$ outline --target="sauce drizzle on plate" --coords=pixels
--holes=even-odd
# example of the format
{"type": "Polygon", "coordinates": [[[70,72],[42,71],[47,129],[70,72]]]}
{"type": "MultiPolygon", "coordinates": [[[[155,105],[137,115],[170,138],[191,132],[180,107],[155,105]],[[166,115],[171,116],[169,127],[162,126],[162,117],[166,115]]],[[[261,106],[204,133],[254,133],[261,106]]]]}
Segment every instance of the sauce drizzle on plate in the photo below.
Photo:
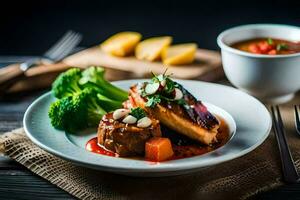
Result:
{"type": "Polygon", "coordinates": [[[117,157],[117,153],[116,155],[115,153],[108,150],[107,150],[98,144],[97,139],[97,137],[93,137],[95,138],[90,139],[87,143],[85,147],[88,151],[104,155],[115,157],[117,157]]]}
{"type": "MultiPolygon", "coordinates": [[[[203,145],[196,141],[192,140],[165,127],[162,127],[162,131],[163,137],[167,137],[171,140],[174,153],[173,157],[167,160],[173,160],[186,158],[205,154],[214,150],[226,144],[229,139],[229,128],[225,120],[220,117],[217,117],[220,123],[220,127],[218,131],[217,138],[218,141],[212,145],[206,146],[208,145],[203,145]]],[[[97,137],[90,139],[87,143],[85,147],[88,151],[103,155],[115,157],[120,157],[115,153],[110,151],[105,148],[97,143],[97,137]]],[[[130,159],[147,160],[143,157],[127,157],[130,159]]]]}

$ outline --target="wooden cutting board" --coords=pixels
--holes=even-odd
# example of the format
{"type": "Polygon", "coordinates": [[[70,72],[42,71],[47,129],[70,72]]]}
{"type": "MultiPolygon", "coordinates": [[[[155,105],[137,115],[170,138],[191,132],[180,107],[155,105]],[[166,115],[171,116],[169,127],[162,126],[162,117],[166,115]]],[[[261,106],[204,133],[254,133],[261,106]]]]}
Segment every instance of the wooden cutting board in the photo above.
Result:
{"type": "Polygon", "coordinates": [[[184,79],[194,79],[208,81],[213,81],[223,77],[223,71],[221,65],[221,57],[219,52],[202,49],[197,49],[195,62],[189,65],[171,66],[165,66],[160,62],[151,62],[138,60],[134,56],[130,57],[118,57],[112,56],[101,51],[99,47],[92,47],[79,52],[64,59],[61,63],[37,66],[30,69],[26,72],[26,77],[11,87],[8,92],[11,93],[49,87],[57,75],[61,72],[71,67],[76,67],[85,68],[93,65],[106,67],[107,71],[106,77],[110,80],[117,80],[149,77],[151,71],[157,74],[162,73],[168,68],[168,72],[175,78],[184,79]]]}

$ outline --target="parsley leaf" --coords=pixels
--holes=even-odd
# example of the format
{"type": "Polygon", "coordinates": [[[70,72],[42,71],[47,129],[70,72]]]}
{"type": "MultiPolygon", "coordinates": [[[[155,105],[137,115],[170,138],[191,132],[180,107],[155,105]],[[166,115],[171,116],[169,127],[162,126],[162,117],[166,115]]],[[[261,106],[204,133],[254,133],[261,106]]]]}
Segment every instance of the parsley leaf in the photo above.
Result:
{"type": "Polygon", "coordinates": [[[147,95],[147,94],[144,89],[143,90],[142,89],[140,93],[142,97],[146,97],[147,95]]]}
{"type": "Polygon", "coordinates": [[[186,100],[182,99],[178,99],[180,100],[177,100],[177,103],[180,105],[186,105],[187,104],[186,100]]]}
{"type": "Polygon", "coordinates": [[[288,46],[286,44],[282,43],[278,44],[277,43],[276,50],[278,51],[283,50],[288,48],[288,46]]]}
{"type": "Polygon", "coordinates": [[[142,108],[138,107],[134,108],[132,108],[130,114],[139,120],[140,119],[144,117],[146,117],[146,113],[145,112],[142,108]]]}
{"type": "Polygon", "coordinates": [[[175,83],[169,78],[164,79],[166,80],[166,84],[164,90],[167,94],[170,94],[175,88],[175,83]]]}
{"type": "Polygon", "coordinates": [[[271,45],[273,44],[273,40],[270,38],[268,38],[267,41],[268,44],[271,45]]]}
{"type": "Polygon", "coordinates": [[[155,107],[155,105],[160,103],[161,101],[160,95],[155,95],[147,97],[147,101],[148,100],[146,104],[147,107],[153,107],[151,108],[155,107]]]}

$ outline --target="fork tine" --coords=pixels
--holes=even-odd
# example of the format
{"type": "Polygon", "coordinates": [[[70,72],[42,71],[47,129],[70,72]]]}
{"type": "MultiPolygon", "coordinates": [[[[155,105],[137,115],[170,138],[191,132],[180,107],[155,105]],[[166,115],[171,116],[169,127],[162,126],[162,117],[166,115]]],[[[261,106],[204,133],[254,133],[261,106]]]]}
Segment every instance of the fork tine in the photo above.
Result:
{"type": "Polygon", "coordinates": [[[271,113],[273,121],[274,131],[278,145],[279,150],[282,164],[283,176],[284,180],[289,183],[295,183],[299,181],[299,176],[295,167],[295,165],[288,146],[285,134],[284,127],[279,108],[277,105],[274,110],[274,106],[271,106],[271,113]]]}
{"type": "Polygon", "coordinates": [[[54,44],[51,48],[44,53],[44,56],[47,57],[52,57],[52,55],[66,40],[70,38],[72,34],[74,34],[72,30],[70,30],[66,32],[61,39],[54,44]]]}
{"type": "MultiPolygon", "coordinates": [[[[294,111],[295,115],[295,121],[296,129],[299,135],[300,133],[300,121],[299,116],[298,109],[297,105],[294,106],[295,112],[294,111]]],[[[300,109],[300,106],[299,107],[300,109]]]]}
{"type": "Polygon", "coordinates": [[[281,130],[284,131],[284,127],[281,115],[279,108],[278,104],[277,106],[276,104],[276,110],[278,123],[280,127],[281,130]]]}
{"type": "Polygon", "coordinates": [[[59,49],[55,56],[54,60],[57,61],[61,60],[63,58],[69,54],[70,53],[71,53],[74,48],[75,47],[80,43],[82,36],[80,34],[76,34],[72,39],[65,43],[65,45],[59,49]]]}
{"type": "Polygon", "coordinates": [[[273,125],[276,130],[277,132],[278,130],[278,128],[275,114],[274,108],[275,107],[271,106],[271,113],[273,121],[273,125]]]}
{"type": "Polygon", "coordinates": [[[76,33],[72,33],[69,37],[62,42],[59,47],[58,47],[53,51],[51,53],[50,57],[52,60],[56,61],[60,60],[57,58],[62,58],[61,54],[63,54],[65,55],[70,53],[70,49],[71,51],[74,47],[73,43],[75,42],[73,41],[81,41],[81,35],[76,33]],[[70,48],[67,47],[71,46],[70,47],[70,48]],[[65,50],[69,49],[68,50],[68,51],[65,50]]]}
{"type": "Polygon", "coordinates": [[[51,57],[52,55],[52,59],[56,59],[63,51],[64,53],[65,48],[74,40],[74,38],[78,37],[76,35],[76,33],[73,33],[69,36],[70,37],[63,41],[60,46],[53,51],[51,57]]]}

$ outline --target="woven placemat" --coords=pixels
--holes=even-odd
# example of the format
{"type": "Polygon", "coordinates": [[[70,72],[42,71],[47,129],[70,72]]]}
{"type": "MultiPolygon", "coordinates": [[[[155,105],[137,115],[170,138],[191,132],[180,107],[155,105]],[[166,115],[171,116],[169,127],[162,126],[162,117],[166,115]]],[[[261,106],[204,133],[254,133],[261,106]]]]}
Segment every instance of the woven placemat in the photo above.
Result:
{"type": "MultiPolygon", "coordinates": [[[[98,171],[77,166],[48,153],[33,144],[26,136],[23,129],[18,129],[5,134],[0,139],[0,149],[4,154],[20,163],[35,173],[80,199],[143,199],[245,199],[259,192],[268,190],[283,184],[281,180],[281,167],[276,142],[272,132],[264,143],[255,150],[248,154],[242,157],[213,167],[207,168],[192,174],[172,177],[156,178],[135,178],[98,171]]],[[[293,118],[292,107],[286,107],[282,109],[287,131],[288,140],[298,169],[300,168],[300,139],[295,133],[293,122],[293,118]]]]}

